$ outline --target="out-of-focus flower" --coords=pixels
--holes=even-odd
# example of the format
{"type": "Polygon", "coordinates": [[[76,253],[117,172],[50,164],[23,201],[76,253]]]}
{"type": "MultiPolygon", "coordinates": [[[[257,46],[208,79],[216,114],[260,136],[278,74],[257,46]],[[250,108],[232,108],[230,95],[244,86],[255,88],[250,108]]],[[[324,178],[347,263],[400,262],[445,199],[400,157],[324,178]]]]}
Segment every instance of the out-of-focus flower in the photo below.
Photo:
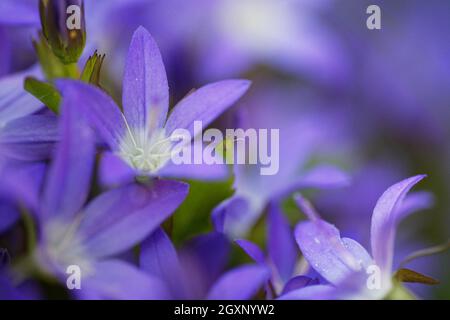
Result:
{"type": "MultiPolygon", "coordinates": [[[[122,162],[122,170],[116,167],[114,174],[125,173],[124,180],[136,175],[165,176],[178,176],[182,173],[186,176],[205,175],[204,170],[212,171],[212,175],[223,177],[226,173],[226,168],[221,166],[202,166],[202,169],[192,168],[183,172],[178,165],[170,163],[171,151],[174,144],[170,136],[175,129],[188,129],[192,138],[201,132],[194,132],[194,121],[202,121],[202,125],[206,127],[225,110],[229,107],[248,89],[250,82],[246,80],[226,80],[207,85],[189,94],[175,106],[167,118],[169,95],[166,75],[163,62],[158,47],[148,32],[140,26],[136,31],[132,39],[126,64],[126,69],[123,82],[123,115],[111,98],[101,91],[85,84],[73,81],[62,81],[58,84],[63,93],[67,90],[74,89],[83,100],[80,105],[80,109],[112,151],[114,155],[116,164],[122,162]]],[[[110,157],[106,157],[109,161],[113,161],[110,157]]],[[[197,167],[197,165],[192,165],[188,167],[197,167]]]]}
{"type": "MultiPolygon", "coordinates": [[[[321,189],[341,187],[347,185],[350,180],[348,175],[336,165],[326,164],[316,164],[317,160],[325,153],[340,148],[339,152],[350,149],[347,134],[342,128],[341,119],[319,111],[298,111],[298,101],[306,102],[301,95],[292,95],[290,90],[278,90],[264,86],[256,88],[257,94],[245,101],[239,106],[242,111],[238,116],[237,126],[245,130],[249,128],[275,129],[279,130],[279,171],[273,175],[260,175],[260,169],[263,164],[233,165],[235,195],[231,199],[226,200],[213,211],[212,216],[216,230],[226,233],[234,238],[243,236],[261,215],[265,207],[272,201],[279,201],[294,191],[309,188],[317,188],[321,189]]],[[[271,153],[277,149],[272,147],[271,153]]],[[[338,151],[333,156],[337,157],[338,151]]]]}
{"type": "Polygon", "coordinates": [[[357,242],[349,238],[341,238],[339,230],[319,217],[316,212],[305,206],[303,197],[298,199],[310,221],[301,223],[296,227],[295,236],[298,244],[304,256],[314,270],[331,284],[310,286],[289,292],[280,298],[285,299],[380,299],[386,296],[393,287],[392,274],[394,251],[394,245],[397,226],[403,218],[412,213],[418,208],[422,208],[422,198],[414,195],[406,197],[410,189],[426,176],[418,175],[402,181],[388,188],[379,199],[373,211],[371,227],[371,238],[372,256],[357,242]],[[370,287],[368,278],[372,273],[379,277],[375,285],[370,287]]]}
{"type": "Polygon", "coordinates": [[[271,203],[269,207],[267,222],[267,246],[268,252],[267,257],[264,253],[255,243],[244,239],[239,239],[235,242],[257,263],[267,267],[271,272],[271,276],[266,286],[266,294],[267,298],[272,298],[288,292],[297,289],[311,285],[318,284],[318,279],[313,279],[304,275],[296,274],[296,266],[299,255],[299,251],[296,247],[294,235],[287,220],[280,209],[279,204],[271,203]]]}
{"type": "Polygon", "coordinates": [[[53,275],[64,283],[67,276],[66,271],[69,266],[74,265],[80,267],[82,288],[75,293],[84,298],[164,298],[166,291],[163,284],[155,278],[147,275],[131,265],[117,259],[109,259],[113,255],[123,252],[142,240],[165,220],[183,200],[187,194],[188,186],[181,182],[158,180],[147,186],[131,184],[104,193],[92,200],[87,206],[82,208],[89,192],[95,153],[94,135],[76,110],[81,102],[71,89],[66,94],[67,99],[63,105],[60,126],[61,141],[56,151],[47,175],[39,205],[35,212],[40,230],[39,242],[33,254],[34,259],[43,270],[53,275]]]}
{"type": "Polygon", "coordinates": [[[162,229],[158,229],[147,239],[142,243],[140,261],[141,269],[147,273],[162,280],[170,290],[172,299],[209,299],[242,300],[252,298],[269,278],[269,271],[267,267],[254,264],[239,266],[220,275],[220,270],[222,266],[222,259],[227,247],[227,240],[221,233],[213,233],[200,236],[193,240],[191,246],[180,253],[177,252],[169,238],[162,229]]]}

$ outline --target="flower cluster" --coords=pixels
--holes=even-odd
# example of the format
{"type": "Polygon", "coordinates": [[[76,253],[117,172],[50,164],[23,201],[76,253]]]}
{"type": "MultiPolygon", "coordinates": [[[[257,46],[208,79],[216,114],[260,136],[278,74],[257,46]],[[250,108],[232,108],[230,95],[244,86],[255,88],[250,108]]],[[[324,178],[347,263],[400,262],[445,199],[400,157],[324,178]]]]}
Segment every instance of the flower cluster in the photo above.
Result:
{"type": "MultiPolygon", "coordinates": [[[[405,103],[400,79],[391,79],[398,91],[379,82],[382,98],[371,99],[372,86],[364,84],[366,73],[358,78],[350,48],[322,18],[331,5],[271,0],[109,1],[3,0],[0,6],[0,278],[0,299],[48,299],[59,288],[57,298],[86,299],[373,299],[419,298],[404,283],[437,284],[437,280],[424,273],[440,274],[430,267],[407,269],[405,264],[420,257],[448,249],[448,244],[413,254],[399,264],[400,253],[424,242],[419,236],[396,248],[395,241],[400,221],[413,212],[432,208],[435,201],[431,193],[423,191],[410,192],[426,175],[416,175],[395,163],[403,156],[396,144],[406,145],[410,136],[405,137],[406,110],[391,111],[398,123],[383,106],[374,111],[367,101],[405,103]],[[253,139],[246,129],[279,129],[279,140],[257,146],[278,153],[279,170],[273,175],[261,175],[261,163],[232,164],[195,162],[191,164],[174,163],[172,156],[177,150],[177,131],[190,133],[183,146],[196,146],[200,132],[195,125],[242,129],[246,143],[253,139]],[[360,102],[367,110],[349,111],[346,103],[360,102]],[[358,92],[353,92],[352,80],[358,82],[358,92]],[[386,128],[373,119],[386,119],[386,128]],[[392,137],[393,151],[384,142],[392,137]],[[327,220],[342,226],[341,232],[327,220]],[[378,152],[383,156],[368,158],[378,152]]],[[[418,128],[417,133],[430,148],[442,138],[440,130],[425,130],[434,120],[426,115],[410,125],[418,128]]],[[[216,157],[234,156],[235,146],[219,140],[209,150],[216,157]]],[[[376,49],[369,46],[367,68],[383,75],[384,69],[373,56],[376,49]]],[[[428,172],[428,167],[411,161],[417,156],[411,153],[405,162],[428,172]]],[[[436,104],[446,100],[444,96],[433,97],[436,104]]],[[[432,95],[427,91],[418,97],[428,98],[432,95]]],[[[433,243],[441,237],[435,230],[433,243]]]]}

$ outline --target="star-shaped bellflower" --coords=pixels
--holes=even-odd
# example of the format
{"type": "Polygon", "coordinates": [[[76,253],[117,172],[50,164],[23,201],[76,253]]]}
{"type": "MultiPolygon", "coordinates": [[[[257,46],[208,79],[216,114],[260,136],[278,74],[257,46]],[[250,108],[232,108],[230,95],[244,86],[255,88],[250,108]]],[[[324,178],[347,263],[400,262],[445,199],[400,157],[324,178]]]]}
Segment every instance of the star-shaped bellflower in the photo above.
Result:
{"type": "Polygon", "coordinates": [[[168,294],[161,281],[140,271],[133,265],[112,257],[129,249],[154,231],[179,205],[187,195],[188,185],[180,182],[164,180],[153,181],[151,185],[130,184],[102,193],[84,206],[89,194],[91,177],[95,156],[95,136],[78,111],[78,106],[83,102],[75,91],[71,89],[66,91],[66,97],[63,101],[59,132],[61,138],[47,173],[37,208],[30,208],[36,217],[40,233],[37,246],[33,253],[34,261],[45,271],[65,283],[67,278],[67,268],[74,265],[79,267],[81,272],[81,289],[72,292],[81,298],[164,298],[168,294]]]}
{"type": "MultiPolygon", "coordinates": [[[[108,173],[123,172],[125,176],[135,175],[168,176],[179,175],[182,170],[176,165],[170,165],[171,151],[174,145],[170,135],[177,129],[187,129],[193,137],[201,132],[194,132],[194,121],[202,121],[203,128],[207,126],[246,92],[250,84],[248,80],[226,80],[207,85],[189,94],[176,105],[168,117],[169,99],[168,83],[161,55],[155,42],[149,33],[143,27],[139,27],[133,35],[126,61],[125,72],[123,82],[123,113],[108,95],[96,88],[77,81],[60,81],[59,86],[63,93],[69,88],[75,89],[84,102],[80,107],[87,118],[109,147],[114,155],[113,160],[109,154],[106,158],[116,164],[120,163],[117,157],[132,170],[116,167],[108,173]]],[[[215,166],[192,165],[184,174],[205,175],[204,171],[213,170],[215,166]]]]}
{"type": "MultiPolygon", "coordinates": [[[[426,176],[418,175],[395,184],[387,189],[378,200],[373,211],[371,226],[371,238],[372,256],[367,252],[365,248],[356,241],[349,238],[341,238],[339,230],[334,226],[321,219],[316,212],[305,206],[304,212],[308,215],[310,221],[299,223],[295,230],[295,238],[304,256],[314,270],[330,283],[328,284],[314,285],[291,291],[280,298],[285,299],[380,299],[386,296],[393,287],[392,275],[395,237],[397,226],[401,220],[418,208],[423,208],[424,197],[412,194],[406,197],[410,189],[426,176]]],[[[304,198],[299,198],[300,202],[304,202],[304,198]]]]}

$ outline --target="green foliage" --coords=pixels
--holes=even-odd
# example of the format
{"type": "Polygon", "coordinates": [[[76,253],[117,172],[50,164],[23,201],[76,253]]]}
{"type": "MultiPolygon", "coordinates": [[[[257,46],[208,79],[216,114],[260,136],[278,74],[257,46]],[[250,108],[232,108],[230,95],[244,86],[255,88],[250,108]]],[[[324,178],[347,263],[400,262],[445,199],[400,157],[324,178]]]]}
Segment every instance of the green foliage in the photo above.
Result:
{"type": "Polygon", "coordinates": [[[26,77],[24,84],[24,89],[30,93],[38,99],[44,104],[51,110],[56,113],[60,112],[59,111],[59,105],[61,100],[61,96],[57,90],[52,84],[42,81],[36,79],[32,77],[26,77]]]}
{"type": "Polygon", "coordinates": [[[175,213],[171,222],[171,233],[173,241],[177,244],[184,240],[201,233],[207,232],[211,230],[211,212],[219,203],[228,198],[233,194],[232,184],[234,180],[230,179],[228,181],[220,182],[211,182],[189,181],[190,187],[189,195],[183,203],[175,213]]]}

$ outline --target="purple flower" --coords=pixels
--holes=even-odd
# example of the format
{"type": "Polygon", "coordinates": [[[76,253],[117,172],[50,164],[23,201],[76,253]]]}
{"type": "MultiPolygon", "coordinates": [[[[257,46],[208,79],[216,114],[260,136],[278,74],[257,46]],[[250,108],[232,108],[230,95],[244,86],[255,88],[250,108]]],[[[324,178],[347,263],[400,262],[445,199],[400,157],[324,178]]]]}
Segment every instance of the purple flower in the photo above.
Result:
{"type": "Polygon", "coordinates": [[[226,261],[228,246],[227,240],[221,233],[212,233],[196,237],[187,248],[177,252],[169,238],[162,229],[158,229],[147,239],[142,243],[140,261],[141,269],[147,273],[162,280],[170,290],[172,299],[211,299],[242,300],[252,298],[269,278],[269,271],[267,267],[255,264],[243,265],[221,274],[222,267],[226,261]]]}
{"type": "MultiPolygon", "coordinates": [[[[243,237],[259,217],[270,202],[277,202],[295,191],[310,188],[325,189],[346,186],[350,180],[348,174],[336,166],[328,164],[309,165],[312,159],[322,157],[339,146],[344,150],[348,143],[346,133],[341,130],[339,122],[334,117],[322,113],[298,111],[297,99],[303,98],[288,90],[265,86],[255,88],[256,94],[245,101],[240,109],[241,113],[238,118],[239,126],[245,129],[252,128],[279,129],[279,170],[273,175],[260,175],[261,164],[253,165],[233,165],[235,194],[215,208],[212,214],[213,223],[217,231],[224,232],[234,238],[243,237]]],[[[271,153],[276,149],[272,148],[271,153]]]]}
{"type": "Polygon", "coordinates": [[[239,239],[235,242],[257,263],[268,268],[271,272],[271,276],[266,285],[266,290],[267,298],[272,298],[290,291],[310,285],[317,284],[318,280],[300,274],[295,270],[299,257],[299,251],[296,247],[294,235],[287,220],[280,209],[279,204],[271,203],[269,206],[267,221],[267,248],[268,252],[267,257],[264,253],[255,243],[244,239],[239,239]]]}
{"type": "Polygon", "coordinates": [[[188,185],[180,182],[161,180],[152,181],[151,185],[142,185],[130,184],[101,194],[84,206],[89,193],[91,177],[95,155],[95,145],[93,133],[85,123],[77,109],[84,102],[73,88],[68,88],[63,102],[60,129],[61,141],[56,150],[48,172],[36,214],[40,231],[39,243],[33,255],[39,266],[65,283],[67,276],[66,271],[68,267],[74,265],[81,269],[81,289],[73,292],[81,298],[163,298],[167,295],[165,287],[159,280],[140,271],[132,265],[112,257],[129,249],[143,239],[160,225],[179,205],[187,195],[188,185]]]}
{"type": "MultiPolygon", "coordinates": [[[[150,35],[144,28],[140,26],[135,32],[132,39],[127,59],[123,83],[123,114],[110,97],[98,89],[80,82],[72,81],[62,81],[58,83],[63,93],[70,89],[74,89],[84,102],[80,107],[85,115],[104,141],[109,147],[116,158],[114,171],[121,172],[128,178],[135,175],[166,176],[178,176],[182,170],[169,162],[173,145],[170,136],[175,129],[188,129],[192,137],[200,132],[194,132],[193,121],[202,121],[204,128],[208,125],[225,110],[235,102],[248,88],[250,84],[248,80],[227,80],[214,83],[205,86],[188,95],[175,106],[168,117],[169,95],[167,80],[164,65],[158,47],[150,35]],[[129,170],[117,168],[120,164],[125,165],[129,170]]],[[[213,166],[205,166],[204,170],[212,171],[212,175],[223,176],[226,172],[224,166],[217,169],[213,166]]],[[[184,172],[185,176],[194,176],[199,173],[205,175],[198,168],[193,170],[189,169],[184,172]]]]}
{"type": "Polygon", "coordinates": [[[338,229],[320,218],[316,212],[306,205],[303,198],[296,198],[311,221],[298,223],[295,232],[297,242],[304,256],[314,270],[318,272],[330,284],[311,286],[292,291],[280,298],[285,299],[381,299],[392,289],[392,278],[394,250],[394,244],[397,226],[402,219],[422,206],[422,197],[417,198],[415,195],[405,196],[414,185],[426,176],[418,175],[402,181],[388,188],[378,200],[373,212],[371,227],[371,240],[372,256],[359,243],[349,238],[342,238],[338,229]],[[375,275],[373,286],[369,284],[371,275],[375,275]]]}

